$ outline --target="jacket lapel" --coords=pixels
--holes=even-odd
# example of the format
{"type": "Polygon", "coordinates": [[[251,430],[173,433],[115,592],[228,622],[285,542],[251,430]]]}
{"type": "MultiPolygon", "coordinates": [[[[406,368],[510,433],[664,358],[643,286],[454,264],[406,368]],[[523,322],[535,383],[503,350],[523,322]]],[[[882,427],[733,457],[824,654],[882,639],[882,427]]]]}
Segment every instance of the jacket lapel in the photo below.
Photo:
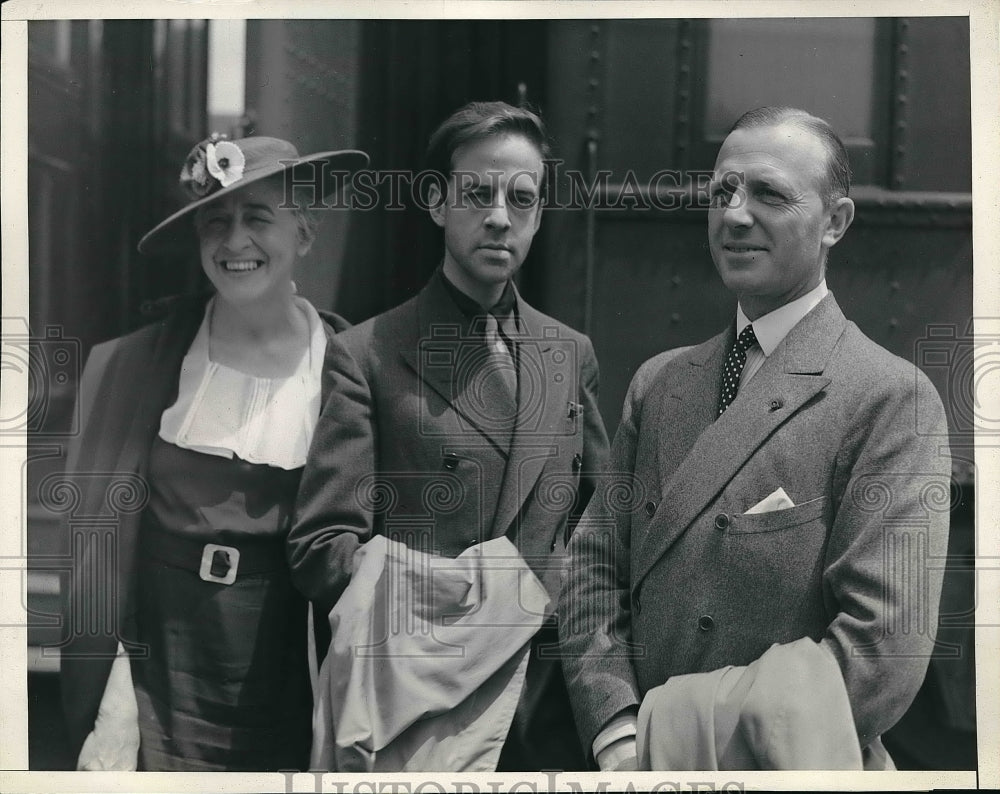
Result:
{"type": "MultiPolygon", "coordinates": [[[[161,413],[175,399],[181,364],[203,316],[204,300],[190,305],[184,304],[152,330],[146,340],[129,337],[120,341],[97,388],[97,402],[81,443],[83,447],[76,471],[82,474],[89,472],[109,472],[111,476],[146,475],[150,447],[158,430],[161,413]]],[[[118,516],[118,530],[116,538],[118,581],[123,590],[119,605],[122,618],[133,612],[135,580],[133,573],[140,513],[134,511],[118,516]]],[[[89,487],[84,509],[89,516],[106,514],[108,491],[104,482],[95,479],[89,487]]]]}
{"type": "Polygon", "coordinates": [[[155,327],[146,343],[135,343],[129,337],[121,340],[98,388],[95,416],[86,431],[88,436],[83,442],[89,453],[81,456],[80,463],[91,470],[143,474],[150,444],[158,429],[160,415],[175,397],[181,364],[199,326],[204,310],[203,302],[195,306],[182,306],[155,327]]]}
{"type": "Polygon", "coordinates": [[[497,450],[506,455],[510,440],[509,431],[492,425],[478,406],[476,396],[465,384],[463,374],[477,354],[477,346],[483,342],[465,335],[466,319],[435,275],[419,294],[417,304],[418,336],[403,343],[401,354],[404,360],[423,382],[441,396],[459,415],[464,423],[487,438],[497,450]]]}
{"type": "Polygon", "coordinates": [[[150,446],[158,430],[162,413],[176,398],[181,365],[196,332],[201,319],[200,313],[197,317],[175,317],[157,338],[152,354],[147,361],[143,380],[139,380],[148,399],[141,401],[141,409],[136,411],[133,417],[132,426],[126,437],[119,462],[123,469],[145,472],[150,446]]]}
{"type": "Polygon", "coordinates": [[[511,440],[508,460],[492,529],[491,538],[506,532],[534,487],[547,462],[556,453],[552,436],[568,432],[566,423],[578,421],[569,415],[568,399],[575,397],[574,387],[579,381],[579,357],[555,355],[561,351],[546,332],[544,316],[528,304],[517,294],[519,325],[517,338],[518,350],[518,417],[511,440]]]}
{"type": "Polygon", "coordinates": [[[663,427],[658,432],[658,468],[662,492],[702,433],[714,422],[721,389],[721,372],[726,353],[734,338],[733,328],[729,327],[726,331],[682,356],[677,365],[679,371],[669,390],[665,390],[651,415],[663,420],[663,427]]]}
{"type": "Polygon", "coordinates": [[[822,373],[847,323],[831,294],[796,325],[750,381],[741,390],[736,400],[718,420],[714,420],[719,394],[723,356],[733,335],[733,329],[706,344],[705,373],[677,386],[672,402],[660,407],[682,411],[675,425],[674,414],[661,414],[666,420],[660,432],[662,502],[656,521],[637,552],[632,586],[637,585],[649,570],[717,496],[752,455],[785,422],[831,382],[822,373]],[[671,451],[678,428],[683,442],[695,434],[696,440],[689,447],[671,451]],[[680,457],[676,470],[664,469],[662,463],[671,456],[680,457]],[[684,407],[700,402],[701,408],[684,407]],[[702,392],[692,390],[702,386],[702,392]]]}

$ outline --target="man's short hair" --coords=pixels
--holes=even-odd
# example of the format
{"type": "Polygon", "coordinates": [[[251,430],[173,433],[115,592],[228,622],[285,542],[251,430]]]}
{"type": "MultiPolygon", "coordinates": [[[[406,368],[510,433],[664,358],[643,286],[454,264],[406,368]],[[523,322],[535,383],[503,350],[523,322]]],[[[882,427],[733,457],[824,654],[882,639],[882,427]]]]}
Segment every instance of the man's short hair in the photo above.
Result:
{"type": "MultiPolygon", "coordinates": [[[[513,106],[503,101],[486,102],[470,102],[447,118],[431,135],[425,158],[425,166],[429,171],[440,174],[445,183],[452,173],[454,153],[464,145],[498,135],[521,135],[536,147],[543,162],[551,155],[544,124],[538,114],[526,108],[513,106]]],[[[443,196],[446,191],[446,185],[442,183],[439,187],[443,196]]]]}
{"type": "Polygon", "coordinates": [[[730,131],[780,125],[784,123],[792,123],[812,134],[818,139],[827,151],[826,174],[826,183],[821,194],[825,205],[829,206],[837,199],[848,196],[851,182],[851,174],[848,156],[843,142],[828,122],[801,109],[779,106],[767,106],[747,111],[736,121],[730,131]]]}

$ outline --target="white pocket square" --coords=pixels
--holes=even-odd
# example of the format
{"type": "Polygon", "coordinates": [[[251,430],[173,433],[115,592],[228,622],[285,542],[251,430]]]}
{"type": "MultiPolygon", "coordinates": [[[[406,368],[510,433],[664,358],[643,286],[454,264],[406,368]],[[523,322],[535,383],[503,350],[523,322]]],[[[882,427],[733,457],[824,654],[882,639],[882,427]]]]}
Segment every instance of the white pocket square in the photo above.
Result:
{"type": "Polygon", "coordinates": [[[777,511],[787,509],[795,506],[784,490],[780,487],[747,510],[744,514],[751,514],[777,511]]]}

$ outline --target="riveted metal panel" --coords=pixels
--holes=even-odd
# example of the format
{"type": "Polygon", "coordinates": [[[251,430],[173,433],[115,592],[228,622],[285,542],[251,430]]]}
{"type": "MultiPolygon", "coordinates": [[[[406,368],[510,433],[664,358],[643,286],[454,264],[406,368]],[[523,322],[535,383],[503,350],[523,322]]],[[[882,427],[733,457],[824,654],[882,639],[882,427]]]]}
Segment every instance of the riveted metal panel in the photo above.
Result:
{"type": "Polygon", "coordinates": [[[969,21],[966,17],[944,18],[913,18],[909,19],[909,80],[911,101],[908,110],[909,134],[906,149],[906,190],[971,191],[971,103],[969,21]]]}

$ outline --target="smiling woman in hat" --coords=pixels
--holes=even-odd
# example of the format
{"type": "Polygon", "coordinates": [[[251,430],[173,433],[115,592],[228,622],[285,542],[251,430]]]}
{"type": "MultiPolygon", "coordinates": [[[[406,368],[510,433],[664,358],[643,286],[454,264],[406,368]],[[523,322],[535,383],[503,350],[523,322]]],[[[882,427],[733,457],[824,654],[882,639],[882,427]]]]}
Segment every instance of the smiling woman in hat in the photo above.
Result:
{"type": "Polygon", "coordinates": [[[197,239],[201,265],[214,289],[211,298],[176,301],[166,317],[129,335],[94,347],[80,385],[81,432],[70,448],[67,470],[87,515],[106,515],[108,504],[116,511],[114,531],[103,538],[95,534],[79,556],[67,606],[72,635],[62,652],[62,684],[70,735],[79,769],[218,770],[306,769],[310,746],[311,696],[307,647],[307,605],[290,585],[284,549],[294,498],[325,390],[331,385],[323,380],[330,336],[347,325],[339,316],[322,314],[294,292],[293,267],[314,241],[315,221],[304,206],[343,183],[345,175],[367,165],[367,155],[357,151],[322,152],[301,158],[290,142],[257,136],[231,141],[214,136],[193,148],[180,173],[189,203],[150,231],[140,242],[140,252],[160,250],[197,239]],[[112,630],[95,630],[82,615],[96,614],[104,606],[112,630]],[[119,498],[124,483],[130,496],[119,498]]]}

